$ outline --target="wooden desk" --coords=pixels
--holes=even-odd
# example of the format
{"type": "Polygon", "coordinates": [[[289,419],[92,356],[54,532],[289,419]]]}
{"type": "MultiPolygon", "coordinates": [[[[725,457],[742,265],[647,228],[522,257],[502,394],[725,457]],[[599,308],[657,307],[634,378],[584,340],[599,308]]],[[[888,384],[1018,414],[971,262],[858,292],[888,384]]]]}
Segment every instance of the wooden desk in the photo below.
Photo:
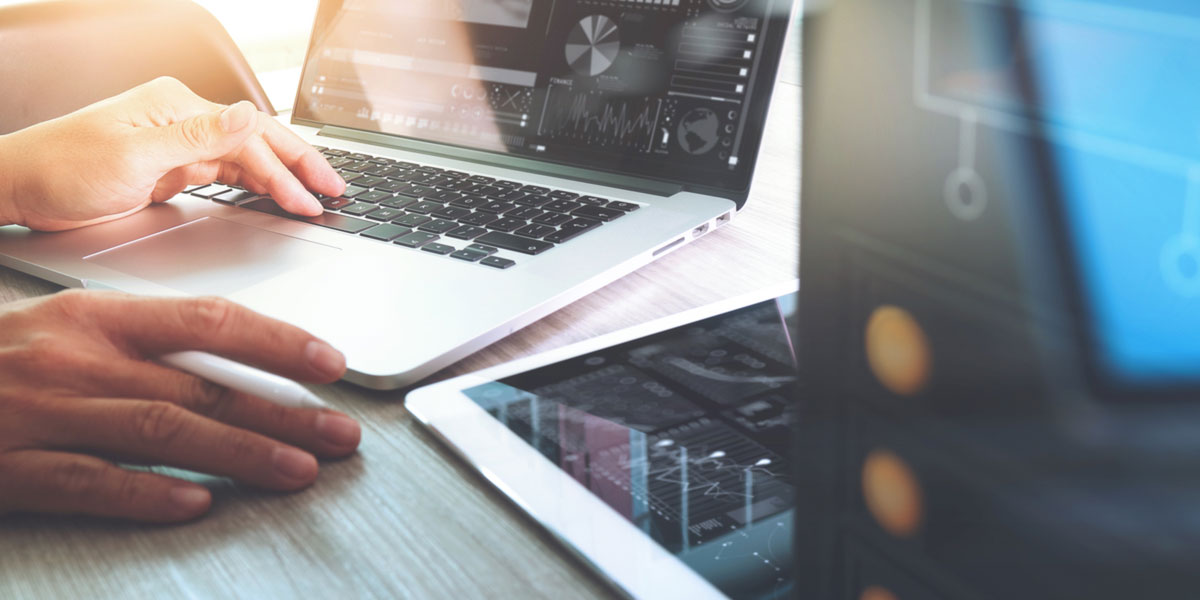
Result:
{"type": "MultiPolygon", "coordinates": [[[[315,487],[288,496],[249,490],[223,480],[209,480],[216,498],[210,515],[196,523],[172,527],[143,526],[85,518],[0,518],[0,598],[185,598],[189,597],[424,598],[556,598],[610,597],[612,592],[425,432],[402,407],[404,392],[376,393],[342,383],[317,389],[332,405],[359,419],[365,428],[359,454],[349,459],[324,463],[315,487]]],[[[556,313],[432,377],[437,380],[553,348],[794,278],[798,265],[799,85],[793,56],[778,87],[752,199],[746,211],[726,227],[556,313]]],[[[52,292],[56,286],[0,268],[0,302],[52,292]]]]}

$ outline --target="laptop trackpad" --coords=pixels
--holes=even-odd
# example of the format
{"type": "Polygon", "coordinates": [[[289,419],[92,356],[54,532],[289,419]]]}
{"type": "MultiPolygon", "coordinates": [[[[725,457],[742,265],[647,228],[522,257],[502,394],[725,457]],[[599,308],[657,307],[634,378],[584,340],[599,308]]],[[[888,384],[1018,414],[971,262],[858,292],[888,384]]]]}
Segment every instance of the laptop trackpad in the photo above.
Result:
{"type": "Polygon", "coordinates": [[[84,258],[86,261],[192,295],[228,295],[300,267],[309,266],[337,255],[340,249],[213,217],[206,217],[84,258]]]}

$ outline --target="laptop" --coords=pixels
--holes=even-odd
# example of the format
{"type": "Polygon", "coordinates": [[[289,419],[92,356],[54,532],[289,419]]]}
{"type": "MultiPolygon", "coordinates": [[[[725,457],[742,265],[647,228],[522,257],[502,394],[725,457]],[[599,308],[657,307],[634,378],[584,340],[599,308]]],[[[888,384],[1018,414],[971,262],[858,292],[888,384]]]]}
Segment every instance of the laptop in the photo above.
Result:
{"type": "Polygon", "coordinates": [[[0,227],[0,264],[70,287],[98,287],[151,295],[219,295],[322,336],[346,354],[350,382],[377,389],[393,389],[410,384],[725,224],[745,207],[789,18],[791,0],[481,0],[441,1],[323,0],[319,5],[289,127],[324,154],[349,183],[344,198],[320,198],[327,211],[316,219],[289,215],[268,199],[225,184],[198,187],[125,219],[66,233],[44,234],[17,227],[0,227]]]}

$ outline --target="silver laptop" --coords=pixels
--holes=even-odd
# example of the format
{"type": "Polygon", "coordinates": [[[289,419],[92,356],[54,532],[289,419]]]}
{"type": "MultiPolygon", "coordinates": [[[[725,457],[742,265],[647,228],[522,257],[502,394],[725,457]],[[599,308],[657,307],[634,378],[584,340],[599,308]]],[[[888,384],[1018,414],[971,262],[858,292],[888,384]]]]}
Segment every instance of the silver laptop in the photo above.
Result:
{"type": "Polygon", "coordinates": [[[404,387],[725,224],[745,205],[790,12],[791,0],[457,0],[322,0],[318,10],[290,127],[320,149],[350,184],[344,198],[319,198],[328,210],[319,218],[300,218],[284,213],[272,200],[220,184],[198,188],[119,221],[65,233],[41,234],[18,227],[0,227],[0,263],[66,286],[100,287],[151,295],[220,295],[314,332],[347,353],[350,382],[377,389],[404,387]]]}

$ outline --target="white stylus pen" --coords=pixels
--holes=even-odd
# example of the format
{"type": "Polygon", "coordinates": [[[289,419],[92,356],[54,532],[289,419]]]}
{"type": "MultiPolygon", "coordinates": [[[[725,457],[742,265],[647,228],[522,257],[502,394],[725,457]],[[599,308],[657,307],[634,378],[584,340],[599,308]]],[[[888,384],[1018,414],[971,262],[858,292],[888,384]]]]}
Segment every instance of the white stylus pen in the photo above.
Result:
{"type": "Polygon", "coordinates": [[[323,408],[328,407],[322,400],[294,381],[227,359],[201,351],[183,351],[160,356],[158,360],[164,364],[192,374],[217,384],[287,407],[312,408],[323,408]]]}

